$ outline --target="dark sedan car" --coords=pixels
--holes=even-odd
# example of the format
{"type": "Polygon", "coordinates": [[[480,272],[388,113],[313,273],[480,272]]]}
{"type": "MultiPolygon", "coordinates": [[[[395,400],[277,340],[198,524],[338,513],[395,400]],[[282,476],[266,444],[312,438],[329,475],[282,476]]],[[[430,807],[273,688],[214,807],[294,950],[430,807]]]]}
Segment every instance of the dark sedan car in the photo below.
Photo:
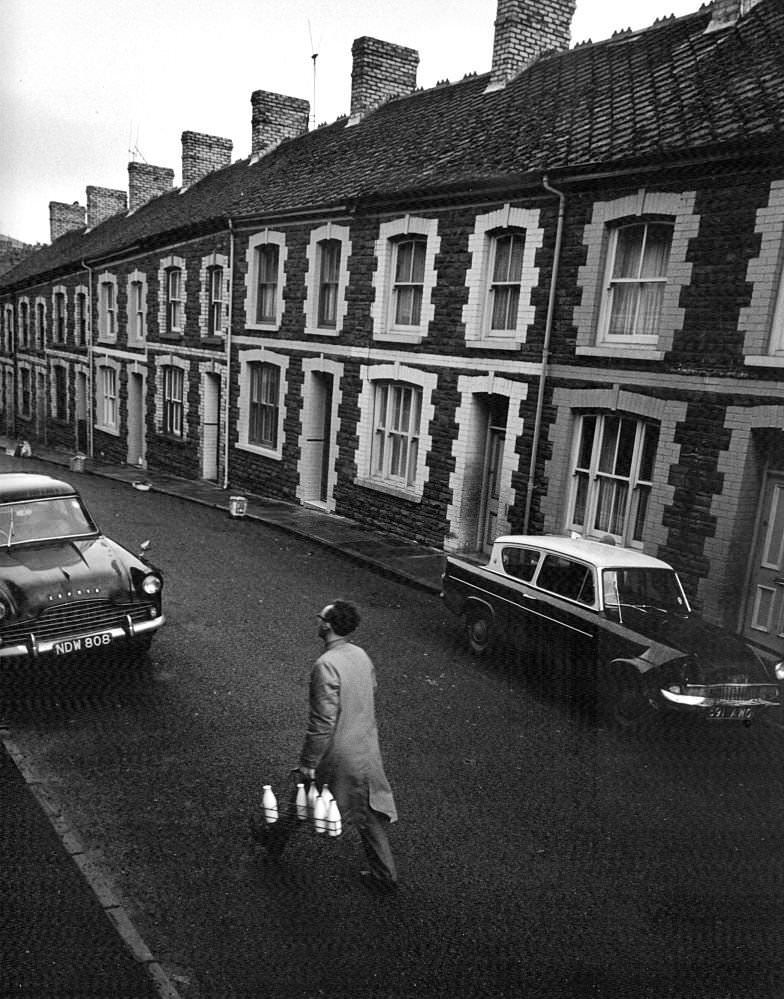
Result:
{"type": "Polygon", "coordinates": [[[620,727],[635,728],[658,711],[684,712],[719,721],[746,721],[780,704],[779,681],[784,680],[784,662],[769,666],[760,654],[734,634],[708,623],[692,612],[678,576],[667,563],[637,551],[596,541],[553,536],[509,536],[496,539],[488,565],[479,566],[451,557],[446,560],[442,595],[448,608],[464,617],[467,639],[475,654],[487,652],[494,638],[505,639],[520,650],[526,663],[534,664],[554,683],[567,672],[574,676],[582,688],[590,687],[606,720],[620,727]]]}
{"type": "Polygon", "coordinates": [[[41,474],[0,473],[0,667],[11,660],[34,659],[40,656],[64,656],[102,650],[117,644],[142,653],[148,651],[153,635],[165,621],[162,611],[162,575],[156,568],[103,535],[91,517],[78,492],[68,483],[41,474]]]}

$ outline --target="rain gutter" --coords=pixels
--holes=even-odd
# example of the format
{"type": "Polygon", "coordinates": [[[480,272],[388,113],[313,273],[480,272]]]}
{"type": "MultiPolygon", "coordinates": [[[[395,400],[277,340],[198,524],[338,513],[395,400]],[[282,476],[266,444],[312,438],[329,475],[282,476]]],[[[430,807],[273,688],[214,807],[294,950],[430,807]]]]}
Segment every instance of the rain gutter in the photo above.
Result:
{"type": "Polygon", "coordinates": [[[229,291],[228,314],[228,325],[226,337],[226,392],[224,430],[224,463],[223,488],[228,490],[229,480],[230,442],[229,438],[230,424],[230,398],[232,381],[231,374],[232,333],[233,319],[233,297],[235,242],[236,236],[231,216],[227,220],[230,239],[229,264],[229,291]]]}
{"type": "Polygon", "coordinates": [[[537,396],[537,400],[532,442],[522,533],[528,534],[535,479],[536,467],[538,459],[544,397],[549,366],[550,346],[553,323],[565,210],[565,193],[549,184],[546,173],[541,182],[545,190],[559,198],[559,204],[552,272],[550,283],[548,304],[537,396]]]}

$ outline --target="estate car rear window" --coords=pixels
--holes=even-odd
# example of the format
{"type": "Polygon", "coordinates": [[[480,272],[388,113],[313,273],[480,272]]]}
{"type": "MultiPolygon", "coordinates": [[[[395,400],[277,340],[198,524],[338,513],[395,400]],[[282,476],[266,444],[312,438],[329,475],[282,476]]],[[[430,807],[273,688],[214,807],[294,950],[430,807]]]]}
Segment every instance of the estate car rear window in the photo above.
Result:
{"type": "Polygon", "coordinates": [[[555,554],[546,554],[537,579],[538,586],[557,595],[589,605],[593,605],[595,600],[595,590],[593,572],[590,567],[563,556],[555,554]]]}

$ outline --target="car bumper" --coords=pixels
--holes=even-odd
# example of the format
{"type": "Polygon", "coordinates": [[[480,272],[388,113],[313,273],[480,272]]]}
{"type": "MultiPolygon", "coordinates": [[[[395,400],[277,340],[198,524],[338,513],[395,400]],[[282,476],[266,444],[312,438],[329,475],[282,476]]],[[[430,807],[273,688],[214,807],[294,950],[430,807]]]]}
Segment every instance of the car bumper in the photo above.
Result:
{"type": "Polygon", "coordinates": [[[700,714],[707,717],[746,720],[761,711],[781,706],[778,697],[771,699],[762,695],[744,697],[740,692],[733,697],[713,696],[706,694],[677,693],[661,688],[660,693],[664,706],[675,710],[700,714]]]}
{"type": "Polygon", "coordinates": [[[117,643],[132,642],[154,633],[165,623],[165,616],[161,614],[156,617],[141,621],[133,621],[128,614],[122,622],[94,631],[70,634],[39,640],[32,632],[25,641],[0,645],[0,661],[11,659],[36,658],[47,655],[70,655],[101,650],[117,643]]]}

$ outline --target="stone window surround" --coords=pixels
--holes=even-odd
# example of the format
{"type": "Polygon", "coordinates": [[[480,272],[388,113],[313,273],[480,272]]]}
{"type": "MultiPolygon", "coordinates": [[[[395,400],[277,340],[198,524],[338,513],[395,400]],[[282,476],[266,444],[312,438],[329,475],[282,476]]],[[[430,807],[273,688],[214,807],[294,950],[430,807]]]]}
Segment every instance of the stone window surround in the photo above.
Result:
{"type": "Polygon", "coordinates": [[[155,368],[155,432],[167,439],[185,442],[188,436],[188,400],[190,360],[170,353],[157,355],[154,360],[155,368]],[[178,436],[166,434],[163,429],[164,421],[164,369],[168,367],[176,367],[182,369],[184,374],[183,391],[183,420],[182,435],[178,436]]]}
{"type": "Polygon", "coordinates": [[[17,305],[17,318],[18,322],[17,335],[17,348],[29,351],[32,332],[32,323],[31,306],[29,297],[25,295],[19,298],[17,305]],[[27,316],[27,327],[25,331],[23,319],[25,308],[27,316]]]}
{"type": "Polygon", "coordinates": [[[740,310],[739,326],[745,333],[745,365],[784,367],[784,179],[771,182],[768,204],[757,211],[755,232],[760,236],[760,254],[748,262],[746,279],[753,287],[750,305],[740,310]]]}
{"type": "Polygon", "coordinates": [[[245,324],[247,329],[265,331],[276,331],[281,325],[284,309],[284,281],[287,253],[286,236],[284,232],[269,229],[265,229],[250,237],[246,254],[246,309],[245,324]],[[258,276],[258,256],[256,251],[259,247],[275,243],[279,248],[278,277],[275,312],[275,321],[268,323],[256,323],[258,276]]]}
{"type": "Polygon", "coordinates": [[[428,335],[429,323],[434,319],[435,307],[431,299],[437,278],[435,258],[440,249],[440,238],[438,234],[438,220],[408,215],[381,224],[374,251],[377,265],[373,278],[375,298],[371,306],[371,318],[373,325],[373,340],[378,341],[388,341],[418,344],[428,335]],[[395,236],[418,235],[426,237],[426,248],[420,322],[417,328],[395,329],[390,319],[390,312],[392,303],[393,265],[395,259],[394,246],[395,236]]]}
{"type": "Polygon", "coordinates": [[[33,415],[34,371],[36,370],[35,366],[28,362],[19,362],[18,367],[19,376],[17,382],[17,405],[20,418],[24,420],[30,420],[33,415]],[[26,411],[22,405],[23,395],[23,380],[22,376],[23,372],[27,374],[29,379],[28,384],[29,406],[26,411]]]}
{"type": "Polygon", "coordinates": [[[585,226],[584,243],[587,249],[586,263],[578,270],[578,284],[583,290],[582,303],[574,308],[574,320],[577,328],[576,351],[577,356],[630,357],[660,361],[672,347],[675,334],[683,328],[685,310],[678,305],[681,292],[691,282],[692,264],[686,261],[689,243],[698,234],[699,216],[692,214],[697,192],[654,192],[641,188],[635,193],[612,200],[594,203],[591,221],[585,226]],[[652,216],[670,216],[675,220],[667,272],[667,281],[660,318],[658,340],[655,346],[636,344],[631,336],[629,344],[603,343],[598,340],[603,307],[606,300],[605,287],[610,225],[623,219],[643,221],[652,216]]]}
{"type": "Polygon", "coordinates": [[[68,326],[67,322],[68,302],[68,288],[64,285],[57,285],[52,288],[52,303],[51,307],[52,323],[52,343],[65,343],[67,339],[68,326]],[[63,294],[63,335],[61,339],[57,337],[57,316],[56,303],[58,294],[63,294]]]}
{"type": "Polygon", "coordinates": [[[687,403],[640,394],[615,386],[592,389],[557,388],[554,392],[552,405],[557,409],[557,419],[550,429],[551,455],[545,465],[545,479],[548,483],[547,493],[541,497],[541,507],[545,513],[543,533],[561,534],[566,530],[567,513],[572,501],[574,486],[573,470],[578,442],[575,435],[576,411],[611,412],[656,421],[659,425],[659,438],[642,545],[634,544],[629,547],[642,547],[647,553],[656,555],[660,547],[667,544],[667,530],[663,523],[665,508],[673,502],[674,488],[668,484],[670,467],[679,463],[680,445],[674,442],[677,425],[686,418],[687,403]]]}
{"type": "Polygon", "coordinates": [[[69,415],[70,390],[68,377],[69,371],[69,364],[65,359],[57,358],[50,358],[49,362],[50,374],[49,382],[50,396],[50,412],[56,420],[62,423],[70,422],[69,415]],[[59,368],[65,371],[65,386],[66,408],[65,414],[60,413],[57,408],[56,382],[54,376],[54,368],[59,368]]]}
{"type": "Polygon", "coordinates": [[[311,231],[310,240],[307,250],[307,257],[309,264],[306,281],[305,319],[306,323],[305,334],[317,336],[337,336],[341,331],[347,310],[347,304],[345,295],[349,280],[348,267],[348,259],[351,253],[350,231],[349,227],[329,222],[311,231]],[[336,319],[335,328],[318,326],[321,255],[319,251],[319,244],[327,240],[339,240],[341,247],[340,274],[337,295],[336,319]]]}
{"type": "Polygon", "coordinates": [[[107,355],[95,356],[96,387],[95,394],[96,411],[95,416],[95,428],[103,432],[120,437],[120,415],[119,411],[120,401],[120,381],[122,369],[122,363],[118,360],[107,355]],[[104,410],[104,397],[102,393],[103,388],[101,370],[108,367],[116,372],[116,402],[115,406],[116,422],[112,424],[103,422],[104,410]]]}
{"type": "Polygon", "coordinates": [[[526,342],[528,330],[534,322],[535,309],[531,302],[531,294],[539,283],[539,268],[535,266],[535,255],[542,245],[544,232],[540,225],[541,213],[539,209],[512,208],[508,202],[501,209],[476,217],[474,232],[469,236],[468,249],[472,256],[472,262],[466,278],[468,301],[463,307],[462,319],[465,326],[465,343],[473,348],[516,350],[526,342]],[[516,329],[507,335],[488,335],[489,321],[488,309],[493,237],[488,234],[494,230],[504,230],[512,227],[525,230],[525,243],[516,329]]]}
{"type": "Polygon", "coordinates": [[[126,303],[127,341],[129,345],[140,344],[146,342],[147,330],[147,304],[148,284],[146,272],[136,269],[128,274],[126,281],[126,303]],[[137,335],[133,332],[134,322],[133,309],[132,288],[135,283],[139,283],[142,289],[141,296],[142,328],[142,335],[137,335]]]}
{"type": "Polygon", "coordinates": [[[229,262],[228,255],[214,252],[201,258],[199,281],[199,311],[202,337],[211,335],[218,336],[225,336],[228,326],[228,316],[230,293],[230,283],[229,262]],[[209,334],[210,288],[210,272],[211,268],[222,268],[222,282],[223,304],[220,329],[214,334],[209,334]]]}
{"type": "Polygon", "coordinates": [[[234,448],[281,462],[283,454],[285,411],[285,400],[288,368],[291,357],[262,347],[240,351],[240,367],[238,417],[236,425],[237,438],[234,448]],[[265,363],[277,366],[280,371],[278,409],[279,413],[278,428],[278,441],[276,448],[268,448],[248,442],[250,414],[250,374],[249,367],[250,363],[265,363]]]}
{"type": "Polygon", "coordinates": [[[90,311],[90,295],[89,288],[85,285],[78,285],[73,290],[74,295],[73,302],[73,336],[75,345],[82,345],[87,342],[89,335],[91,319],[90,311]],[[85,325],[84,336],[80,333],[79,324],[78,304],[80,294],[84,294],[84,317],[85,325]]]}
{"type": "Polygon", "coordinates": [[[159,336],[179,337],[183,334],[186,316],[187,280],[186,262],[184,258],[176,255],[170,255],[161,259],[158,271],[159,287],[158,322],[159,336]],[[181,270],[180,296],[180,325],[169,330],[167,319],[169,301],[168,296],[168,272],[175,269],[181,270]]]}
{"type": "Polygon", "coordinates": [[[4,323],[3,328],[2,347],[3,351],[10,354],[13,342],[14,320],[14,307],[10,304],[5,304],[3,311],[4,323]]]}
{"type": "Polygon", "coordinates": [[[98,301],[98,342],[116,343],[117,339],[118,315],[117,276],[108,271],[104,271],[97,277],[98,301]],[[114,331],[110,334],[106,332],[107,318],[104,295],[101,287],[106,284],[113,285],[114,289],[114,331]]]}
{"type": "Polygon", "coordinates": [[[427,475],[426,460],[432,446],[431,424],[435,416],[435,408],[432,397],[437,385],[438,374],[407,366],[397,361],[389,364],[360,365],[360,382],[362,386],[359,402],[360,417],[357,425],[358,445],[356,455],[357,474],[354,482],[359,486],[402,498],[419,502],[422,498],[427,475]],[[375,392],[377,383],[382,381],[402,383],[421,388],[422,394],[419,442],[415,485],[411,487],[395,485],[373,476],[372,468],[375,392]]]}
{"type": "Polygon", "coordinates": [[[48,302],[44,295],[37,295],[33,306],[32,327],[32,333],[34,345],[43,350],[46,345],[46,329],[48,306],[48,302]],[[39,317],[42,313],[42,319],[40,322],[39,317]]]}

